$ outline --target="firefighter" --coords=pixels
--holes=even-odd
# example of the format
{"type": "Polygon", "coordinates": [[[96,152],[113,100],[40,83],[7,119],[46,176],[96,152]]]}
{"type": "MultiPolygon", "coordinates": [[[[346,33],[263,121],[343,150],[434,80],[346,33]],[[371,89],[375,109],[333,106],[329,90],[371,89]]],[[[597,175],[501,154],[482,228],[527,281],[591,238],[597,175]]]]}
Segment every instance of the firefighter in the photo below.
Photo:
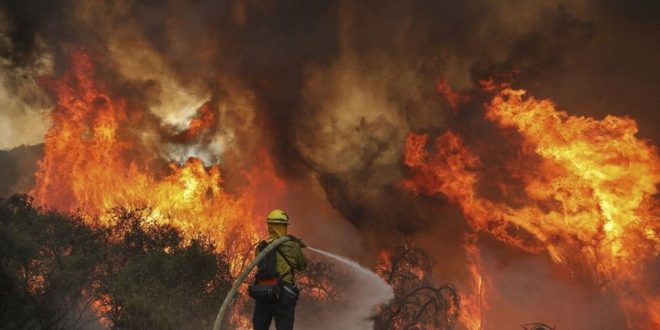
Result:
{"type": "Polygon", "coordinates": [[[275,319],[276,330],[293,330],[295,308],[300,290],[295,286],[295,272],[304,270],[307,265],[307,260],[301,250],[304,245],[299,239],[291,235],[287,235],[287,229],[289,218],[285,212],[279,209],[275,209],[269,213],[267,220],[269,237],[261,242],[257,248],[257,254],[271,242],[283,236],[289,236],[291,240],[283,243],[272,252],[269,259],[268,255],[258,266],[255,283],[259,287],[277,286],[277,294],[272,297],[263,298],[255,297],[255,307],[253,317],[253,326],[255,330],[268,330],[273,318],[275,319]]]}

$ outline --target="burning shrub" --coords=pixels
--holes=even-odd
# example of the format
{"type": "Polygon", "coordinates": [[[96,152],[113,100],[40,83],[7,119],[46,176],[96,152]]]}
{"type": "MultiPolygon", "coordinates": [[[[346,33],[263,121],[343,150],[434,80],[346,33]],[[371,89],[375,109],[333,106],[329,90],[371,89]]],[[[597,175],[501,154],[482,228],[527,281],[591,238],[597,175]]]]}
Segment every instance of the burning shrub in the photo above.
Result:
{"type": "Polygon", "coordinates": [[[11,328],[75,328],[88,327],[93,324],[125,328],[209,328],[215,316],[216,309],[231,284],[228,261],[224,254],[216,252],[213,242],[201,236],[186,240],[177,228],[159,225],[145,225],[144,210],[131,211],[116,209],[112,215],[112,225],[104,226],[89,225],[79,217],[44,211],[33,207],[30,197],[19,195],[0,201],[0,291],[2,298],[0,304],[0,323],[11,328]]]}
{"type": "Polygon", "coordinates": [[[78,328],[97,320],[93,302],[98,298],[93,293],[94,284],[99,280],[99,274],[96,270],[102,259],[106,248],[103,230],[87,226],[78,218],[51,212],[42,212],[32,207],[32,199],[24,195],[17,195],[5,200],[0,200],[0,297],[0,324],[9,328],[78,328]]]}
{"type": "Polygon", "coordinates": [[[405,245],[393,249],[391,253],[387,253],[383,255],[377,267],[377,271],[394,289],[395,297],[387,306],[382,306],[375,320],[375,329],[395,329],[399,330],[408,329],[451,329],[456,322],[459,312],[459,298],[454,289],[448,285],[434,286],[431,281],[432,267],[431,260],[423,250],[405,245]]]}
{"type": "Polygon", "coordinates": [[[222,297],[226,295],[232,280],[229,271],[229,264],[224,254],[217,253],[213,242],[203,237],[197,237],[186,241],[178,229],[165,225],[155,225],[145,226],[144,210],[129,211],[124,209],[116,209],[114,213],[115,224],[109,228],[114,239],[104,270],[104,280],[99,289],[108,308],[108,316],[116,328],[158,328],[195,329],[211,327],[222,297]]]}

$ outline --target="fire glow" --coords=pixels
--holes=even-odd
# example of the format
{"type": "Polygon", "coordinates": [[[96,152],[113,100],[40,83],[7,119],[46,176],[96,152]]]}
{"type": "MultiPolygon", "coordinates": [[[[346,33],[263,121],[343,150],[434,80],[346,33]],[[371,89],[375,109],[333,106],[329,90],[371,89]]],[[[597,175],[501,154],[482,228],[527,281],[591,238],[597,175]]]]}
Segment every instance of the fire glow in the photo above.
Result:
{"type": "MultiPolygon", "coordinates": [[[[626,311],[629,328],[653,328],[660,325],[660,299],[646,288],[652,281],[644,267],[659,254],[657,187],[660,180],[660,164],[656,147],[633,136],[638,131],[632,119],[608,116],[602,120],[572,116],[557,110],[551,101],[523,97],[525,91],[504,89],[486,107],[486,117],[502,129],[515,129],[522,139],[521,159],[510,160],[511,175],[523,181],[527,202],[517,207],[481,196],[477,188],[482,180],[492,180],[482,176],[483,168],[478,155],[466,145],[459,134],[449,131],[436,138],[432,153],[427,150],[428,135],[410,134],[406,142],[405,164],[411,169],[411,177],[403,182],[403,187],[418,194],[443,194],[460,207],[467,221],[475,231],[488,233],[509,244],[533,253],[546,251],[556,263],[572,267],[578,264],[593,271],[592,276],[596,281],[617,293],[621,306],[626,311]],[[523,162],[538,164],[536,168],[521,166],[523,162]],[[515,235],[521,231],[530,235],[515,235]]],[[[478,271],[472,271],[475,281],[475,295],[482,295],[482,278],[478,271]]],[[[471,320],[473,330],[482,327],[479,320],[471,320]]],[[[479,298],[465,297],[471,304],[479,298]]]]}
{"type": "MultiPolygon", "coordinates": [[[[526,160],[539,162],[535,171],[510,163],[511,172],[523,182],[528,200],[524,206],[516,207],[482,197],[477,188],[482,178],[480,157],[467,146],[459,134],[449,131],[436,138],[433,153],[427,150],[429,135],[410,134],[406,141],[405,163],[410,169],[409,177],[401,184],[403,188],[418,194],[443,194],[460,207],[471,227],[478,232],[486,232],[511,245],[533,253],[547,252],[556,263],[571,267],[578,264],[594,270],[593,277],[616,292],[633,328],[647,328],[660,324],[660,299],[645,290],[644,264],[658,255],[658,223],[656,187],[660,179],[657,150],[650,144],[635,137],[636,125],[632,119],[609,116],[600,121],[582,117],[574,117],[556,110],[551,102],[525,98],[522,90],[503,89],[486,108],[486,117],[502,129],[515,129],[523,140],[521,153],[526,160]],[[513,234],[517,230],[530,234],[525,236],[513,234]]],[[[257,240],[260,220],[254,217],[257,197],[256,181],[269,180],[277,193],[286,189],[285,183],[276,176],[268,160],[263,168],[245,173],[251,183],[237,194],[230,194],[222,188],[222,169],[216,165],[208,167],[199,159],[191,158],[181,165],[172,162],[165,168],[159,167],[155,155],[143,152],[140,144],[139,126],[144,123],[142,115],[129,112],[125,101],[108,97],[102,84],[92,80],[94,70],[88,55],[78,51],[72,57],[71,69],[58,79],[45,80],[44,84],[57,94],[57,105],[52,112],[53,125],[45,138],[45,154],[39,165],[36,185],[31,192],[39,203],[65,211],[80,211],[92,217],[101,217],[106,210],[119,205],[129,208],[150,207],[153,221],[172,224],[189,233],[209,232],[221,248],[229,232],[240,233],[252,241],[257,240]]],[[[473,279],[471,287],[462,294],[461,322],[470,329],[481,329],[484,310],[488,308],[488,283],[481,267],[478,247],[468,235],[466,250],[471,262],[468,266],[473,279]]],[[[213,125],[214,115],[205,104],[200,110],[200,116],[191,120],[189,127],[177,135],[179,139],[191,140],[213,125]]],[[[247,326],[248,321],[235,313],[235,323],[247,326]]]]}
{"type": "MultiPolygon", "coordinates": [[[[57,94],[57,105],[51,113],[53,124],[45,137],[45,154],[39,165],[36,184],[31,193],[39,203],[64,211],[80,211],[87,216],[98,217],[111,208],[119,206],[129,208],[150,207],[152,221],[172,224],[189,233],[203,232],[211,234],[221,248],[227,233],[237,229],[251,239],[256,239],[259,220],[253,218],[255,191],[252,187],[247,187],[237,196],[227,193],[222,186],[221,168],[216,165],[208,167],[199,159],[191,157],[182,165],[172,162],[165,168],[160,168],[154,153],[139,146],[140,126],[144,124],[142,114],[130,113],[124,100],[114,100],[105,94],[103,85],[92,80],[94,68],[87,54],[78,51],[71,58],[71,69],[58,79],[47,81],[46,86],[57,94]]],[[[178,134],[190,140],[212,124],[213,115],[205,104],[201,110],[201,118],[192,119],[188,128],[178,134]]],[[[270,179],[278,182],[273,187],[281,187],[282,183],[274,176],[266,178],[271,167],[246,173],[262,180],[270,179]]]]}

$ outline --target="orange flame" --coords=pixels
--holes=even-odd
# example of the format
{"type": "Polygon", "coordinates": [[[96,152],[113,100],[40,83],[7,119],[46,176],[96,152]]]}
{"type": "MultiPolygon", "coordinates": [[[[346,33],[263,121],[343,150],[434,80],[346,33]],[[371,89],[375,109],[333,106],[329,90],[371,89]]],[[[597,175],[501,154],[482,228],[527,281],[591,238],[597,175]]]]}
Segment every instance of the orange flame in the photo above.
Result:
{"type": "Polygon", "coordinates": [[[191,119],[188,125],[188,128],[177,135],[177,137],[185,141],[191,140],[198,136],[201,132],[207,129],[214,127],[215,120],[215,116],[213,112],[212,112],[208,103],[205,103],[201,108],[199,112],[200,114],[199,118],[195,118],[191,119]]]}
{"type": "Polygon", "coordinates": [[[436,88],[437,92],[443,95],[451,110],[455,113],[457,110],[459,104],[464,102],[470,99],[465,95],[460,94],[454,91],[445,79],[439,81],[436,88]]]}
{"type": "MultiPolygon", "coordinates": [[[[182,165],[172,163],[164,170],[158,157],[140,142],[145,138],[141,128],[145,125],[144,114],[129,109],[126,100],[112,98],[106,93],[103,84],[93,81],[94,69],[87,54],[77,51],[72,55],[71,69],[61,77],[48,82],[49,87],[57,94],[56,107],[51,113],[53,124],[45,136],[45,152],[36,175],[36,184],[31,192],[37,201],[45,205],[66,211],[79,210],[92,217],[102,216],[107,209],[117,206],[131,208],[150,207],[150,221],[172,224],[182,229],[184,233],[205,232],[215,239],[220,249],[229,235],[234,239],[238,229],[250,241],[256,239],[258,226],[263,222],[254,218],[256,185],[263,180],[277,181],[272,186],[271,193],[283,190],[283,185],[273,172],[272,164],[266,156],[259,168],[245,173],[251,186],[236,194],[230,194],[223,189],[220,166],[207,167],[198,158],[190,158],[182,165]]],[[[207,104],[201,108],[201,116],[192,120],[186,130],[179,134],[183,137],[192,138],[212,125],[214,116],[207,104]]]]}
{"type": "Polygon", "coordinates": [[[416,193],[445,195],[461,209],[473,229],[490,233],[505,242],[532,252],[548,251],[554,262],[566,265],[581,264],[596,270],[593,275],[602,284],[617,292],[631,328],[656,328],[660,326],[660,297],[647,288],[655,281],[645,268],[660,252],[657,186],[660,181],[660,160],[655,147],[635,137],[638,128],[632,119],[609,116],[602,120],[572,116],[556,110],[552,102],[545,100],[523,99],[524,91],[505,89],[499,93],[487,107],[486,117],[504,129],[515,128],[522,138],[524,162],[539,162],[538,168],[531,170],[513,162],[509,166],[515,176],[524,182],[527,201],[522,206],[514,207],[504,202],[492,200],[481,195],[476,188],[480,180],[493,179],[482,177],[480,158],[465,146],[460,136],[450,131],[435,140],[435,153],[428,153],[425,149],[429,136],[411,134],[406,141],[405,164],[411,168],[411,176],[402,186],[416,193]]]}
{"type": "Polygon", "coordinates": [[[483,328],[483,313],[488,306],[486,304],[486,298],[487,292],[486,285],[481,267],[481,260],[480,252],[476,244],[476,235],[472,234],[466,236],[466,241],[464,246],[469,260],[468,268],[471,276],[470,291],[466,292],[460,292],[461,304],[461,308],[459,318],[462,323],[470,330],[478,330],[483,328]]]}

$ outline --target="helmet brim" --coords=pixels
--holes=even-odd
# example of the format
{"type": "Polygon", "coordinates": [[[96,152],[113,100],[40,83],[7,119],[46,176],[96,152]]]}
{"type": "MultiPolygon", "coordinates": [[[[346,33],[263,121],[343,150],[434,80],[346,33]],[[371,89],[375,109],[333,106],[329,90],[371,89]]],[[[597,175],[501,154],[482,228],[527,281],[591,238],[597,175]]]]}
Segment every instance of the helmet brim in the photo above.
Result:
{"type": "Polygon", "coordinates": [[[272,224],[283,224],[288,225],[288,221],[277,219],[267,219],[267,223],[272,224]]]}

